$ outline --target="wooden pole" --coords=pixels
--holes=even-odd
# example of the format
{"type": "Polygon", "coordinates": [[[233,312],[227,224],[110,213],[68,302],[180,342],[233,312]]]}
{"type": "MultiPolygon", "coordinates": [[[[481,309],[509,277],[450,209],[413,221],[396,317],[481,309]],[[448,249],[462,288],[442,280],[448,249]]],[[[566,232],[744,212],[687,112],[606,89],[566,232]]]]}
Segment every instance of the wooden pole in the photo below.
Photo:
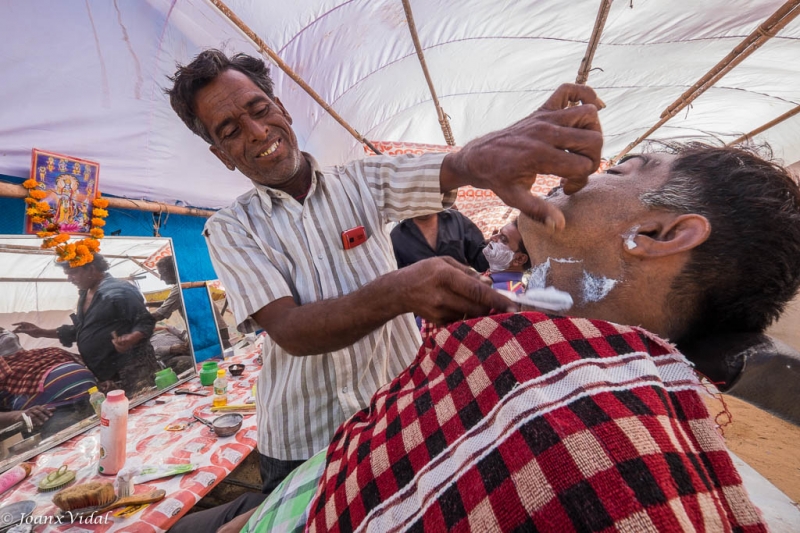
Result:
{"type": "Polygon", "coordinates": [[[439,102],[424,56],[423,49],[419,40],[409,0],[402,0],[403,6],[414,46],[420,63],[437,112],[438,118],[446,143],[450,146],[455,146],[455,141],[449,121],[448,117],[443,110],[439,102]]]}
{"type": "Polygon", "coordinates": [[[611,160],[612,163],[618,160],[691,103],[713,85],[776,34],[800,14],[800,0],[789,0],[784,4],[753,32],[749,35],[724,58],[711,69],[675,101],[662,112],[660,120],[644,134],[632,142],[611,160]]]}
{"type": "Polygon", "coordinates": [[[251,29],[221,0],[209,0],[216,8],[238,28],[259,48],[259,51],[265,54],[323,108],[327,112],[354,137],[360,142],[364,143],[376,154],[382,153],[353,128],[315,91],[297,74],[251,29]]]}
{"type": "MultiPolygon", "coordinates": [[[[203,217],[207,218],[213,215],[216,211],[189,207],[178,206],[144,200],[136,200],[123,198],[103,197],[108,201],[111,208],[134,210],[159,213],[164,212],[172,214],[203,217]]],[[[21,198],[27,197],[28,193],[26,189],[22,186],[0,181],[0,197],[21,198]]]]}
{"type": "Polygon", "coordinates": [[[598,12],[595,23],[587,48],[584,58],[582,60],[576,80],[576,84],[584,85],[587,81],[592,67],[593,58],[599,43],[600,37],[604,28],[613,0],[602,0],[598,12]]]}
{"type": "Polygon", "coordinates": [[[736,145],[747,140],[750,140],[757,135],[779,124],[800,113],[800,105],[799,105],[776,118],[740,137],[728,143],[727,146],[736,145]]]}

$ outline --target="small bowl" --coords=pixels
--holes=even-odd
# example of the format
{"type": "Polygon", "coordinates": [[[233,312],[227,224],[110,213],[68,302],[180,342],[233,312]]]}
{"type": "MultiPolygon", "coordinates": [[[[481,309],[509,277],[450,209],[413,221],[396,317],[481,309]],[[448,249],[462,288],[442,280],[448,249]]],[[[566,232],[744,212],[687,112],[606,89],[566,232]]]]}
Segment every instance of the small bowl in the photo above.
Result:
{"type": "Polygon", "coordinates": [[[245,364],[233,364],[228,367],[228,370],[232,376],[241,376],[245,368],[245,364]]]}
{"type": "Polygon", "coordinates": [[[243,415],[236,413],[229,413],[215,418],[212,423],[212,427],[217,436],[222,437],[227,437],[233,435],[238,432],[242,425],[243,421],[243,415]]]}

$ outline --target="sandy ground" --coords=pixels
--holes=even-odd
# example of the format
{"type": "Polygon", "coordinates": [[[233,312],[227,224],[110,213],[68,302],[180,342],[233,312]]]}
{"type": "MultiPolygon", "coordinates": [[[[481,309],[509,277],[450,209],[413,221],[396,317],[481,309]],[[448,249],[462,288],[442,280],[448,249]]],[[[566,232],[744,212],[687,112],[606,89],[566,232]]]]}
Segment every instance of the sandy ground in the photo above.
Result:
{"type": "MultiPolygon", "coordinates": [[[[800,502],[800,427],[778,418],[750,404],[730,396],[722,395],[732,417],[731,423],[721,428],[728,448],[756,470],[795,502],[800,502]]],[[[712,399],[705,399],[712,417],[723,410],[720,400],[712,399]]]]}

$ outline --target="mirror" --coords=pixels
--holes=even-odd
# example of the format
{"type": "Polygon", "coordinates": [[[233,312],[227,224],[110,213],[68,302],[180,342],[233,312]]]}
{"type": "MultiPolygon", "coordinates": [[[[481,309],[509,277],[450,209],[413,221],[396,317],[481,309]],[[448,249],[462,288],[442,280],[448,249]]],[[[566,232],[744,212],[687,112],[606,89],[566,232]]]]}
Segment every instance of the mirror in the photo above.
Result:
{"type": "Polygon", "coordinates": [[[231,355],[233,347],[245,340],[245,336],[238,331],[233,313],[226,296],[226,291],[219,280],[207,281],[206,285],[211,303],[212,310],[216,321],[220,344],[223,351],[224,359],[231,355]]]}
{"type": "Polygon", "coordinates": [[[89,401],[88,389],[95,385],[103,391],[124,389],[133,408],[197,374],[171,238],[107,237],[101,241],[101,259],[83,267],[68,270],[57,264],[52,251],[40,249],[41,239],[34,236],[0,236],[0,413],[0,472],[80,433],[99,422],[89,401]],[[160,378],[161,390],[156,387],[155,372],[172,367],[178,380],[160,378]]]}

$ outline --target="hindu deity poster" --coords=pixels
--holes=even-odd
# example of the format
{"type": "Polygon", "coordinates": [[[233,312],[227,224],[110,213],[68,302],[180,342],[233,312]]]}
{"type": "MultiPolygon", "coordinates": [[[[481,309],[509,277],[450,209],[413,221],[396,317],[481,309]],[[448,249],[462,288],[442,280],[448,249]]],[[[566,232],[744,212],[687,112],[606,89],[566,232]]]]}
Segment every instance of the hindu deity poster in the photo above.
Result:
{"type": "MultiPolygon", "coordinates": [[[[88,234],[91,228],[92,210],[92,200],[99,196],[99,164],[74,157],[33,149],[32,158],[31,178],[38,182],[38,188],[47,194],[41,201],[49,203],[53,215],[52,222],[58,225],[61,233],[80,234],[88,234]]],[[[44,229],[45,224],[36,224],[26,214],[26,233],[35,233],[44,229]]]]}

